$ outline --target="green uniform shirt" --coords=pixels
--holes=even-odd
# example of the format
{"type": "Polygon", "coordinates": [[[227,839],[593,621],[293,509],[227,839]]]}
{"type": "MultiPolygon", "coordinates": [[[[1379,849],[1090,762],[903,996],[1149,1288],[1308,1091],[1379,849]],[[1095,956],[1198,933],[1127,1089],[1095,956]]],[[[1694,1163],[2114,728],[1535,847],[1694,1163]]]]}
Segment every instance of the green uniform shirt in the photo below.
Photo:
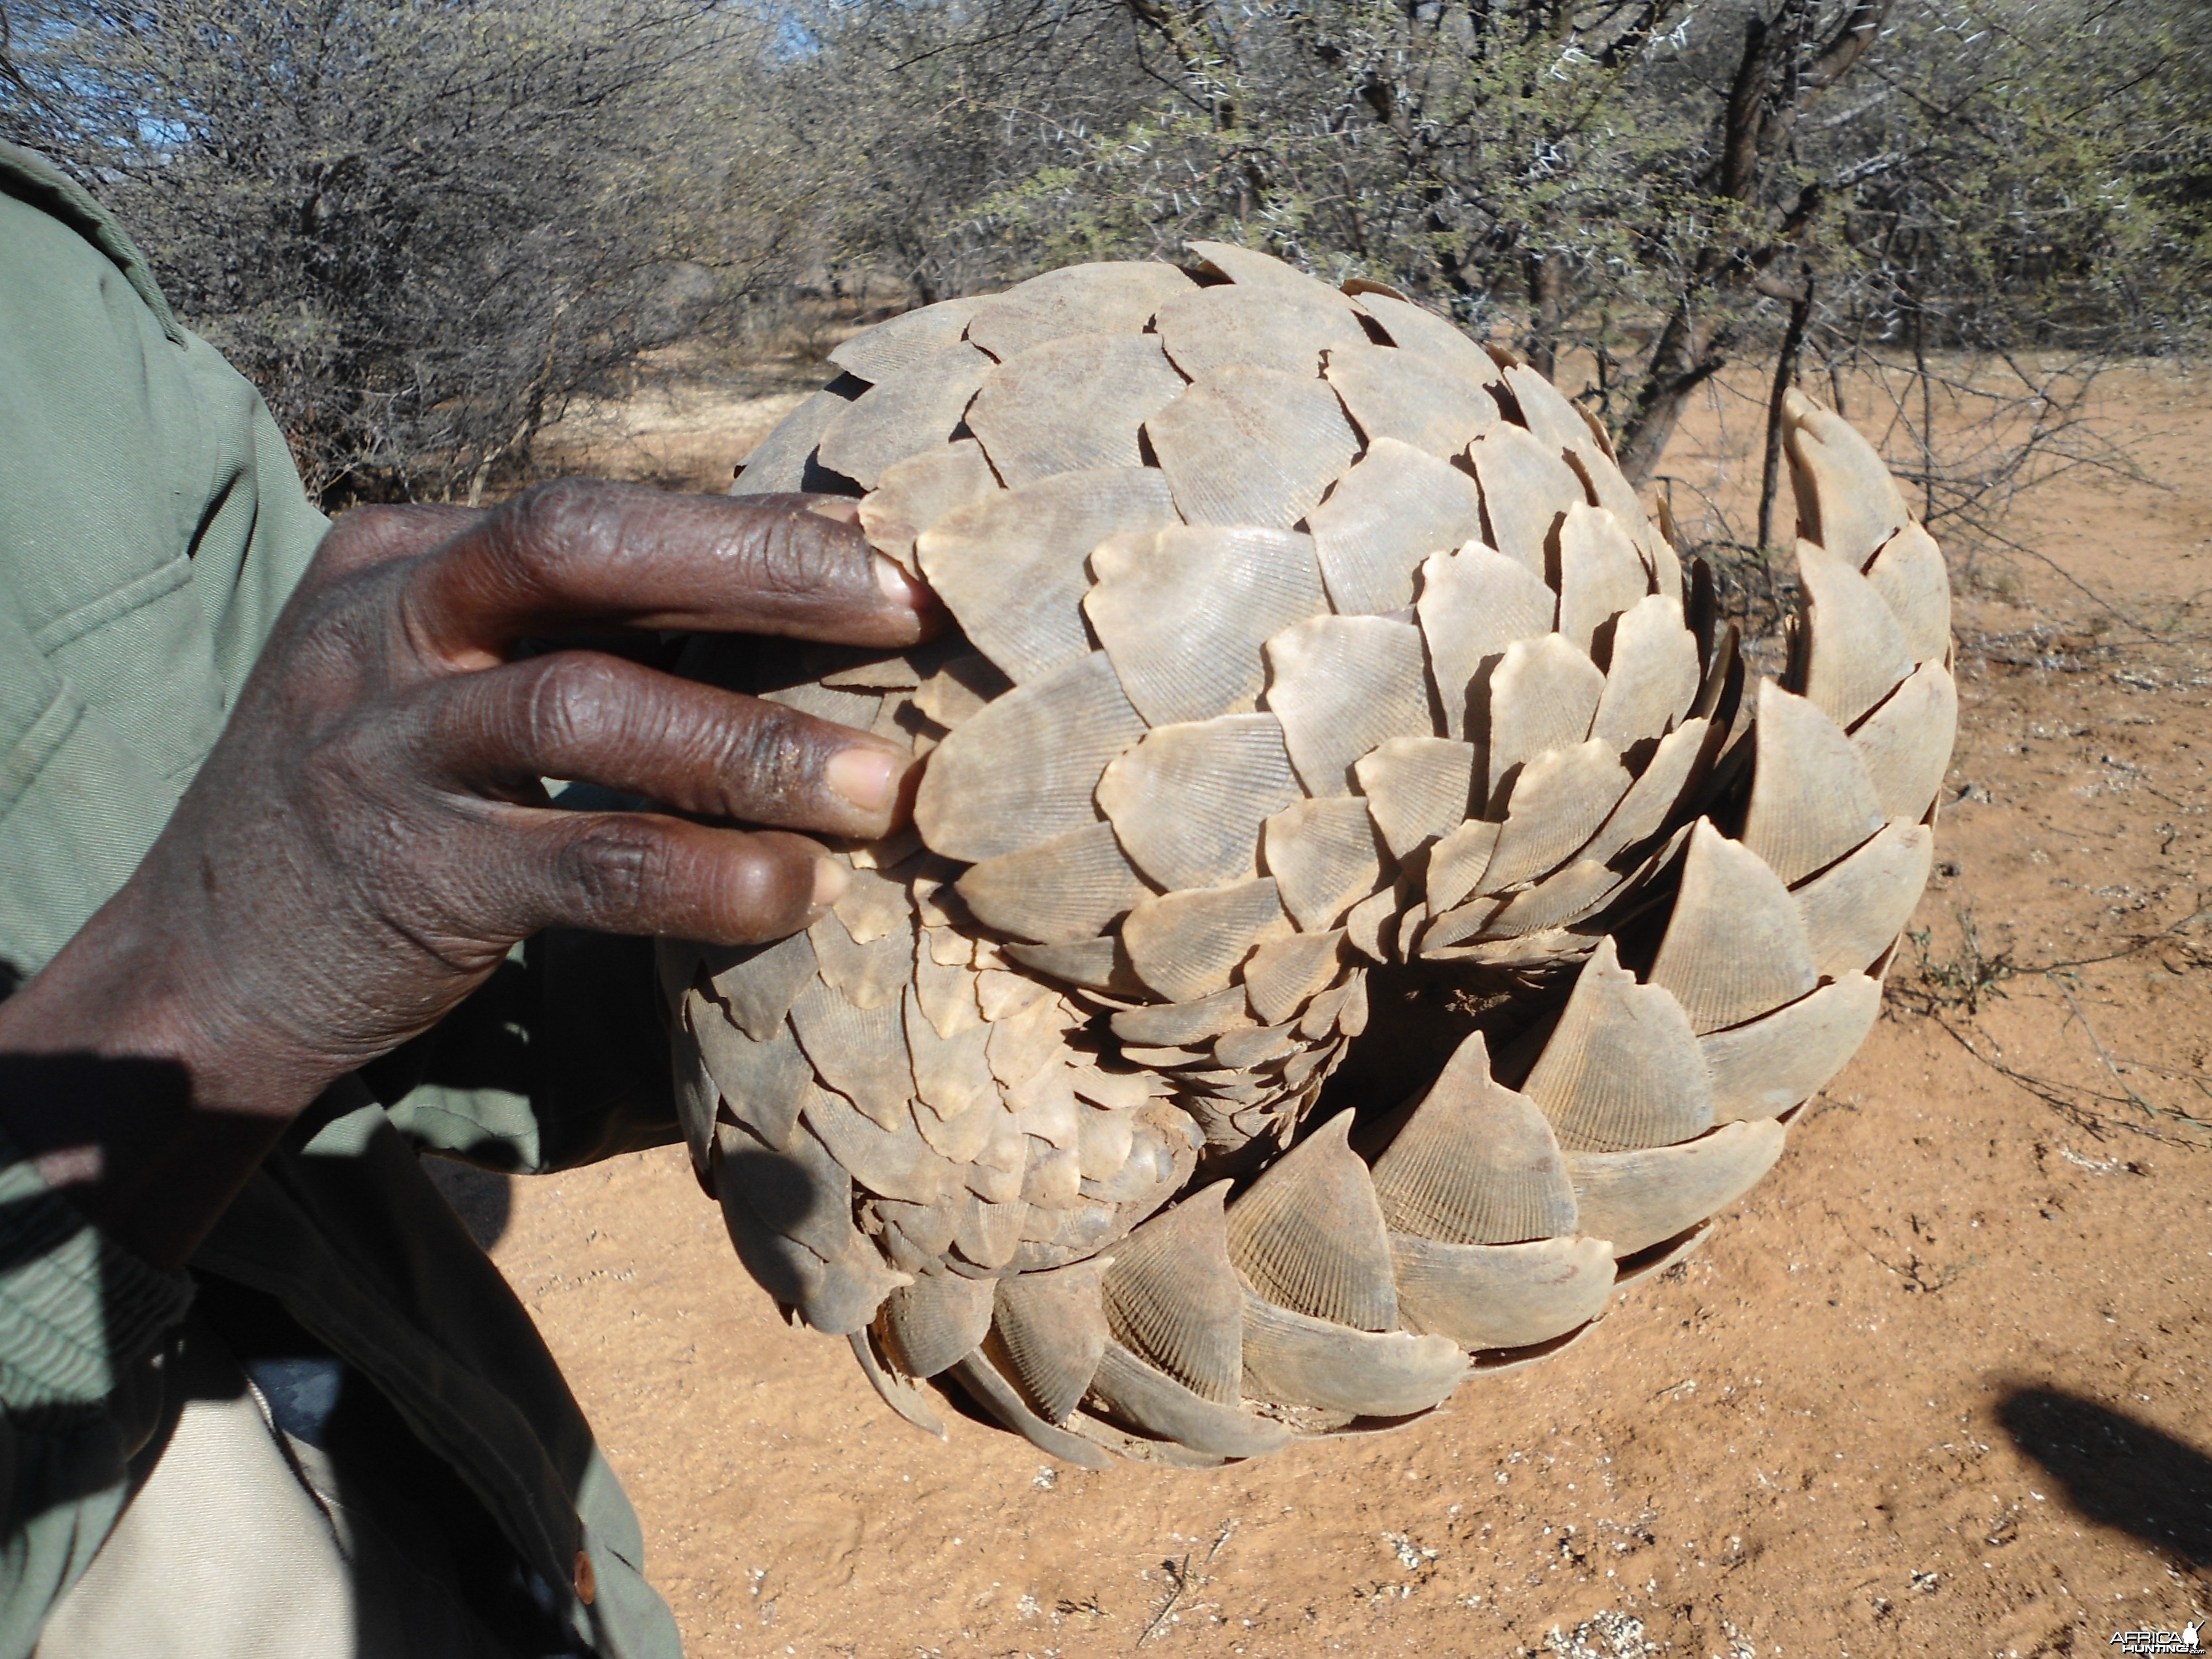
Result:
{"type": "MultiPolygon", "coordinates": [[[[131,243],[82,188],[30,155],[0,143],[0,974],[9,985],[36,971],[134,870],[216,737],[263,639],[326,527],[306,497],[281,435],[252,387],[174,319],[131,243]]],[[[461,1476],[530,1568],[556,1589],[578,1642],[621,1659],[678,1653],[674,1622],[643,1577],[637,1521],[526,1313],[417,1166],[423,1147],[520,1172],[557,1168],[674,1139],[664,1042],[655,1019],[648,946],[573,933],[537,939],[439,1030],[329,1091],[248,1185],[192,1264],[267,1296],[378,1388],[418,1438],[461,1476]],[[586,1607],[571,1589],[578,1551],[592,1557],[596,1599],[586,1607]]],[[[51,1606],[83,1571],[128,1498],[129,1461],[173,1415],[161,1358],[190,1304],[193,1275],[160,1273],[105,1238],[0,1141],[0,1659],[30,1653],[51,1606]]]]}

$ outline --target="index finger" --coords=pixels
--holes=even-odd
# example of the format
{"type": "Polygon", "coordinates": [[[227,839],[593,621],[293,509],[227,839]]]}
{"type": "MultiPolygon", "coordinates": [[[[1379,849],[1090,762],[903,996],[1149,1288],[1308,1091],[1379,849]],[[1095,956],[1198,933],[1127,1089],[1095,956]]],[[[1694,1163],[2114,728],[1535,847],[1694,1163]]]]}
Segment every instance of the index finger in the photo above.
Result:
{"type": "Polygon", "coordinates": [[[567,479],[535,487],[466,526],[429,554],[410,576],[403,602],[410,631],[423,650],[459,668],[499,661],[516,639],[595,622],[651,629],[745,632],[859,645],[898,647],[924,638],[938,619],[933,597],[868,544],[858,526],[817,509],[818,497],[794,495],[734,497],[670,494],[629,484],[567,479]]]}

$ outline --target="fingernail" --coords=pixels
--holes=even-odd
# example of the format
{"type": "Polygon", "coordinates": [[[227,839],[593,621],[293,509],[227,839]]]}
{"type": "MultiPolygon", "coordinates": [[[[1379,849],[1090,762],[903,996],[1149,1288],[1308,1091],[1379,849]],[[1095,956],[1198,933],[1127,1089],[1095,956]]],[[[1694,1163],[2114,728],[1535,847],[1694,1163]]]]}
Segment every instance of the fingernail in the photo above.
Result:
{"type": "Polygon", "coordinates": [[[929,600],[928,591],[909,576],[897,563],[881,553],[874,555],[875,569],[878,586],[886,596],[896,603],[912,609],[921,610],[929,600]]]}
{"type": "Polygon", "coordinates": [[[811,906],[817,910],[824,910],[835,903],[844,893],[850,883],[850,872],[846,866],[826,855],[816,861],[811,906]]]}
{"type": "Polygon", "coordinates": [[[892,804],[900,768],[896,756],[879,748],[854,746],[840,750],[828,763],[823,775],[829,788],[855,807],[868,812],[880,811],[892,804]]]}

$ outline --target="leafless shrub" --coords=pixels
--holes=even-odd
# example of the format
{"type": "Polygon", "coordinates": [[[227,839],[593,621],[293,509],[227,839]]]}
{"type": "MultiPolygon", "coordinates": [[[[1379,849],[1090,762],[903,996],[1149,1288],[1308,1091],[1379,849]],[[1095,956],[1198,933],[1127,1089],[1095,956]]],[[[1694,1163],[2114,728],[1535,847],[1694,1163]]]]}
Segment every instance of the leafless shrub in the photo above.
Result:
{"type": "Polygon", "coordinates": [[[641,350],[737,307],[777,256],[793,218],[744,188],[787,138],[749,111],[747,82],[762,75],[758,27],[704,0],[474,0],[391,5],[340,0],[245,6],[213,0],[9,0],[0,133],[46,153],[88,179],[140,235],[175,307],[260,385],[292,441],[311,490],[331,504],[361,497],[475,496],[500,472],[527,470],[532,435],[574,395],[619,389],[641,350]]]}
{"type": "Polygon", "coordinates": [[[1927,517],[1954,546],[2001,548],[2002,507],[2018,489],[2063,469],[2117,465],[2085,416],[2095,374],[2122,356],[2181,349],[2200,337],[2212,251],[2212,15],[2193,0],[806,0],[743,9],[702,0],[313,0],[246,8],[220,0],[0,0],[0,130],[92,177],[140,233],[180,307],[264,386],[324,495],[468,495],[528,472],[534,435],[576,397],[603,399],[669,364],[671,340],[826,348],[850,322],[1083,258],[1172,255],[1199,234],[1259,245],[1323,274],[1389,280],[1483,331],[1503,329],[1608,424],[1630,471],[1650,482],[1686,417],[1719,407],[1757,473],[1712,513],[1678,498],[1685,529],[1724,565],[1742,606],[1777,605],[1779,392],[1802,382],[1876,428],[1927,517]]]}

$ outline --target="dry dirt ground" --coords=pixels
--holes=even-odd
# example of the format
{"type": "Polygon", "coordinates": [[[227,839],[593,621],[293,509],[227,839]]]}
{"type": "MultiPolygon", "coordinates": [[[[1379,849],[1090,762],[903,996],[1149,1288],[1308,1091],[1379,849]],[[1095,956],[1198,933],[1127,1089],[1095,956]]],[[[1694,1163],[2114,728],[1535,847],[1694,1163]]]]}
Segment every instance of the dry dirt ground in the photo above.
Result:
{"type": "Polygon", "coordinates": [[[2212,940],[2204,878],[2212,780],[2212,386],[2163,367],[2113,378],[2102,414],[2156,487],[2075,479],[2024,502],[2014,529],[2051,561],[2017,560],[1959,610],[1963,725],[1939,837],[1939,872],[1893,975],[1890,1011],[1855,1062],[1801,1115],[1781,1164],[1686,1261],[1621,1295],[1590,1337],[1557,1361],[1463,1389],[1443,1413],[1389,1437],[1304,1443],[1270,1461],[1207,1473],[1056,1468],[1014,1437],[958,1419],[942,1444],[890,1418],[836,1342],[786,1328],[739,1269],[677,1149],[538,1181],[454,1188],[563,1364],[644,1518],[649,1567],[697,1656],[1081,1656],[1121,1653],[1685,1656],[2104,1654],[2115,1632],[2204,1618],[2212,1595],[2212,940]]]}

